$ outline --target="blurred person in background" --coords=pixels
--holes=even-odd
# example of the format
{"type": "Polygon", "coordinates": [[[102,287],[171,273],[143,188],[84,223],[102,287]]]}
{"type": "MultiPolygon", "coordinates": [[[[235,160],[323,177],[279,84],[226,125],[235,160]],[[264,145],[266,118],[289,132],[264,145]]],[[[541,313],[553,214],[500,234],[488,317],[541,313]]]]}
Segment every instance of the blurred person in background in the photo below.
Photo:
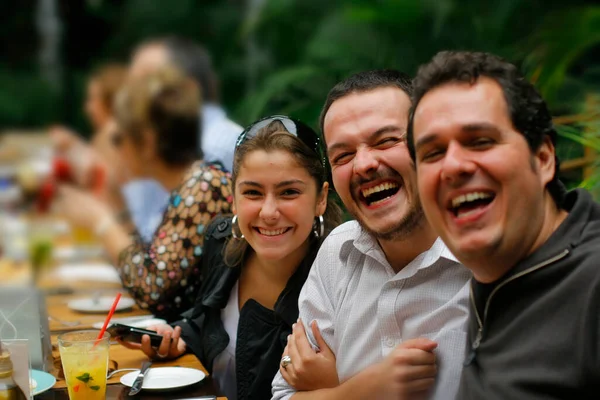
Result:
{"type": "Polygon", "coordinates": [[[232,197],[229,174],[217,165],[209,164],[197,159],[199,91],[194,82],[174,69],[162,69],[128,81],[117,97],[115,105],[116,133],[112,139],[132,179],[152,179],[160,183],[164,190],[171,193],[163,218],[150,243],[146,244],[136,235],[130,236],[127,231],[115,218],[114,210],[87,192],[68,186],[60,187],[57,207],[73,224],[86,227],[94,231],[115,263],[124,285],[141,308],[148,309],[157,315],[170,320],[191,307],[199,287],[204,231],[211,219],[218,214],[230,212],[232,197]]]}
{"type": "Polygon", "coordinates": [[[105,200],[110,202],[113,207],[124,207],[119,191],[119,178],[121,174],[115,172],[120,170],[120,158],[112,143],[111,138],[115,130],[113,118],[113,104],[115,96],[124,83],[127,72],[126,66],[114,63],[108,63],[97,68],[88,79],[86,91],[86,97],[83,109],[92,129],[90,144],[75,132],[63,126],[55,126],[50,129],[50,134],[53,140],[57,157],[63,159],[68,166],[70,176],[79,186],[90,189],[94,186],[94,180],[99,179],[98,174],[102,175],[103,184],[108,181],[109,185],[103,185],[101,191],[105,200]]]}
{"type": "Polygon", "coordinates": [[[201,121],[198,146],[207,162],[220,162],[228,171],[232,171],[235,143],[242,130],[241,126],[228,119],[224,110],[219,104],[219,93],[217,77],[212,65],[212,60],[206,49],[191,40],[175,36],[151,39],[141,44],[135,51],[132,57],[130,68],[130,75],[137,76],[156,69],[170,66],[178,69],[185,73],[197,83],[201,91],[203,103],[199,110],[201,121]]]}
{"type": "MultiPolygon", "coordinates": [[[[231,171],[236,140],[243,128],[227,118],[225,111],[219,105],[218,83],[209,54],[202,46],[190,40],[174,36],[149,39],[138,46],[131,57],[130,76],[138,77],[160,68],[169,67],[177,68],[197,83],[203,98],[203,103],[197,110],[201,123],[197,133],[198,137],[197,147],[199,156],[208,162],[219,162],[226,170],[231,171]]],[[[167,205],[169,195],[156,180],[148,179],[134,179],[123,185],[122,190],[132,220],[144,240],[150,240],[160,221],[164,209],[167,205]]]]}
{"type": "Polygon", "coordinates": [[[319,138],[314,131],[299,122],[283,116],[274,116],[257,122],[242,132],[236,149],[232,180],[234,187],[234,217],[218,217],[207,229],[204,249],[203,270],[204,280],[194,308],[184,315],[185,319],[174,324],[153,327],[164,336],[161,347],[152,349],[148,336],[144,336],[141,345],[121,342],[127,347],[141,349],[151,358],[176,358],[189,349],[197,356],[218,384],[222,393],[230,400],[270,398],[271,382],[278,369],[281,354],[298,316],[298,297],[321,243],[330,231],[341,222],[341,209],[328,194],[326,163],[319,138]]]}
{"type": "MultiPolygon", "coordinates": [[[[107,148],[109,152],[113,152],[112,147],[106,144],[111,140],[103,140],[105,135],[110,132],[110,127],[113,115],[113,104],[115,96],[124,83],[127,73],[127,67],[121,64],[109,63],[101,66],[92,73],[87,81],[86,94],[83,110],[92,129],[91,141],[98,151],[102,152],[102,149],[107,148]]],[[[57,126],[53,128],[51,133],[55,136],[55,145],[59,151],[67,150],[71,146],[81,140],[80,136],[65,127],[57,126]]]]}
{"type": "Polygon", "coordinates": [[[127,67],[117,64],[108,64],[99,68],[91,77],[88,82],[86,99],[84,107],[85,113],[93,128],[93,134],[91,140],[92,148],[98,152],[104,161],[110,165],[118,161],[118,156],[111,139],[115,129],[113,118],[113,108],[114,98],[123,85],[127,74],[127,67]]]}

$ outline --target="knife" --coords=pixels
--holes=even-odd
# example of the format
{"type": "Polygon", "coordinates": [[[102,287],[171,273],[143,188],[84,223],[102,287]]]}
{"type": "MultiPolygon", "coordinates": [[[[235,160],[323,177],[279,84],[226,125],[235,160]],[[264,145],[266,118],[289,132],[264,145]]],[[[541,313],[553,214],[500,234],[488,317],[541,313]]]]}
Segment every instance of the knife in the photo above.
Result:
{"type": "Polygon", "coordinates": [[[131,389],[129,393],[129,396],[134,396],[139,393],[142,389],[144,378],[148,369],[149,369],[152,364],[152,361],[146,361],[142,363],[142,365],[141,369],[138,375],[134,381],[131,387],[131,389]]]}

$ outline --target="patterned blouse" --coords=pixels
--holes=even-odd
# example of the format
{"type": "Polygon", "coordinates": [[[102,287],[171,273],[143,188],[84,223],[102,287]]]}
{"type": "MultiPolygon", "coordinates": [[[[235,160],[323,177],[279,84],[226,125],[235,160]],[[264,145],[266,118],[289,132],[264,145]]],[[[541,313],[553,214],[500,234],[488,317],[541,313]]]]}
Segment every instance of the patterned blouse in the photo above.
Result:
{"type": "Polygon", "coordinates": [[[217,214],[231,213],[232,193],[230,175],[218,166],[199,161],[195,163],[186,174],[181,185],[171,193],[168,206],[161,224],[158,228],[151,243],[145,245],[138,236],[133,244],[122,251],[120,255],[118,270],[123,284],[141,308],[148,309],[156,315],[170,320],[178,318],[179,314],[192,307],[200,284],[200,270],[205,228],[217,214]]]}

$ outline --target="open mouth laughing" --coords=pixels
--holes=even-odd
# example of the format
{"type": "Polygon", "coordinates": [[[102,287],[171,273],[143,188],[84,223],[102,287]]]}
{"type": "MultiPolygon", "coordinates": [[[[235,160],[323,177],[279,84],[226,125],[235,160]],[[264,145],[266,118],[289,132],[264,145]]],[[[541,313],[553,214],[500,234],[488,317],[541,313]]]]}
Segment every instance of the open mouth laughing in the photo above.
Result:
{"type": "Polygon", "coordinates": [[[447,207],[450,212],[457,218],[464,218],[472,216],[486,208],[495,198],[495,193],[488,191],[472,191],[474,192],[464,193],[451,198],[447,207]]]}
{"type": "Polygon", "coordinates": [[[400,183],[393,181],[385,181],[373,186],[366,188],[361,189],[360,193],[363,201],[369,206],[375,206],[384,202],[398,193],[401,187],[400,183]]]}

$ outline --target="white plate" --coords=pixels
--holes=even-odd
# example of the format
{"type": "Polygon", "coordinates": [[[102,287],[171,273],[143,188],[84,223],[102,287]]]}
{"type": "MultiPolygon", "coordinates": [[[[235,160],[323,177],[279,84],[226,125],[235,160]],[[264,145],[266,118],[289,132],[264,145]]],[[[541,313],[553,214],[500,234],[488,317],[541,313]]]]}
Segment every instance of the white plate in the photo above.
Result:
{"type": "MultiPolygon", "coordinates": [[[[166,320],[162,319],[155,318],[150,316],[130,317],[116,318],[112,318],[110,324],[117,323],[134,327],[139,328],[146,328],[153,325],[157,325],[166,324],[166,320]]],[[[93,324],[92,327],[96,329],[101,329],[105,321],[101,321],[93,324]]]]}
{"type": "MultiPolygon", "coordinates": [[[[82,298],[73,300],[68,303],[69,308],[76,311],[90,313],[104,313],[109,311],[115,299],[114,296],[103,296],[105,297],[93,298],[82,298]]],[[[116,311],[120,311],[130,309],[135,305],[135,301],[130,298],[122,297],[119,302],[116,308],[116,311]]]]}
{"type": "MultiPolygon", "coordinates": [[[[58,280],[67,282],[80,281],[117,283],[121,284],[121,280],[117,271],[112,265],[106,263],[88,262],[82,262],[80,263],[70,263],[62,265],[53,272],[52,276],[58,280]]],[[[63,256],[66,254],[60,254],[63,256]]]]}
{"type": "MultiPolygon", "coordinates": [[[[143,383],[142,389],[146,390],[163,391],[181,388],[192,385],[203,380],[207,376],[200,370],[182,367],[159,367],[149,369],[143,383]]],[[[139,373],[140,370],[126,374],[120,378],[120,382],[127,387],[131,387],[139,373]]]]}
{"type": "Polygon", "coordinates": [[[56,378],[49,373],[37,370],[30,370],[31,377],[30,380],[30,384],[35,382],[35,385],[31,385],[31,392],[34,396],[42,393],[48,390],[53,387],[56,382],[56,378]]]}

